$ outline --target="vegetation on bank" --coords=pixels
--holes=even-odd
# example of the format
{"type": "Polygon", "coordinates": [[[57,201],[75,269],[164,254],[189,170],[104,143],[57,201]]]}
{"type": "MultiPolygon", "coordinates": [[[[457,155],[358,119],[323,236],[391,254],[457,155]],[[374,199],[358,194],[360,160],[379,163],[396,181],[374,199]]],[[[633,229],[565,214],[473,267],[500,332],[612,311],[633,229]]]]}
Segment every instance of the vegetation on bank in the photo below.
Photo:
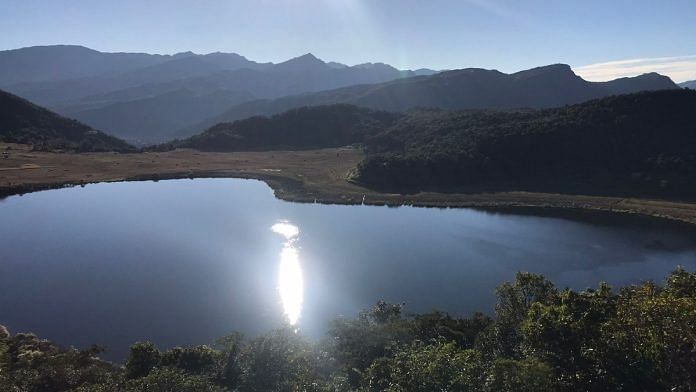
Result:
{"type": "Polygon", "coordinates": [[[0,142],[26,144],[31,145],[34,150],[67,150],[80,152],[105,151],[129,152],[135,150],[131,145],[117,138],[94,129],[75,120],[68,119],[12,94],[0,90],[0,142]]]}
{"type": "Polygon", "coordinates": [[[497,300],[494,319],[478,313],[468,318],[457,318],[441,311],[407,316],[402,306],[380,302],[354,319],[340,318],[330,323],[326,339],[319,343],[310,343],[289,328],[282,328],[250,340],[234,333],[219,340],[214,347],[200,346],[161,351],[151,343],[135,343],[124,366],[119,366],[100,360],[98,346],[84,350],[64,349],[30,334],[0,334],[0,385],[3,391],[261,391],[434,391],[696,391],[696,281],[696,273],[677,268],[662,286],[649,282],[623,288],[616,293],[606,283],[585,291],[560,290],[542,276],[520,272],[514,282],[505,283],[496,290],[497,300]]]}
{"type": "Polygon", "coordinates": [[[535,111],[473,111],[465,112],[421,111],[404,118],[395,125],[365,142],[369,157],[358,166],[356,179],[369,186],[384,189],[467,191],[472,190],[525,190],[595,194],[676,196],[691,198],[696,197],[696,125],[693,117],[696,106],[696,91],[682,90],[665,90],[610,97],[566,107],[535,111]]]}

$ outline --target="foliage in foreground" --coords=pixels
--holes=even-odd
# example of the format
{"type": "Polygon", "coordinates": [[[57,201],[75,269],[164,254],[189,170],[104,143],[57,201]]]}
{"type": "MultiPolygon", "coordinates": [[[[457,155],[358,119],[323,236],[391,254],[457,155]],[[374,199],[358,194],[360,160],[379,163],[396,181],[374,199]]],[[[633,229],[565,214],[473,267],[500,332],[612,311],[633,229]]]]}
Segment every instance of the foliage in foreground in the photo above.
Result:
{"type": "Polygon", "coordinates": [[[469,318],[456,318],[441,312],[405,316],[402,306],[380,302],[354,319],[336,319],[330,324],[325,341],[313,345],[287,327],[250,340],[234,333],[219,340],[214,347],[200,346],[161,351],[151,343],[135,343],[124,366],[116,366],[98,358],[99,347],[84,350],[64,349],[30,334],[9,335],[0,330],[0,391],[319,391],[673,391],[696,391],[696,274],[677,268],[662,286],[649,282],[624,288],[617,293],[605,284],[584,291],[560,290],[541,276],[520,272],[514,282],[505,283],[498,288],[495,319],[477,313],[469,318]]]}

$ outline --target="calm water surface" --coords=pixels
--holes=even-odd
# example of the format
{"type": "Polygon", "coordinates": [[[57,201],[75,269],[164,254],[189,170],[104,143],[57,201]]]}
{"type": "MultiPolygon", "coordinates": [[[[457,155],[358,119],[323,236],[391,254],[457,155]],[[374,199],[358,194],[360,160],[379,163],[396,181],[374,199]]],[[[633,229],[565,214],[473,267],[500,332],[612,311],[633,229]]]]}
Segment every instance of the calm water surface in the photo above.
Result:
{"type": "Polygon", "coordinates": [[[646,219],[616,215],[575,219],[491,213],[466,209],[395,208],[288,203],[275,199],[269,187],[259,181],[230,179],[203,179],[103,184],[35,193],[0,200],[0,322],[15,332],[28,330],[66,345],[85,346],[94,343],[109,345],[112,359],[122,359],[130,342],[150,339],[162,347],[207,343],[235,329],[253,335],[290,322],[309,337],[320,338],[329,320],[338,315],[352,316],[380,299],[406,303],[408,311],[427,311],[437,307],[462,316],[477,310],[492,312],[495,287],[521,270],[542,273],[563,287],[582,289],[603,280],[617,287],[647,279],[660,280],[679,264],[696,270],[696,235],[691,230],[646,219]]]}

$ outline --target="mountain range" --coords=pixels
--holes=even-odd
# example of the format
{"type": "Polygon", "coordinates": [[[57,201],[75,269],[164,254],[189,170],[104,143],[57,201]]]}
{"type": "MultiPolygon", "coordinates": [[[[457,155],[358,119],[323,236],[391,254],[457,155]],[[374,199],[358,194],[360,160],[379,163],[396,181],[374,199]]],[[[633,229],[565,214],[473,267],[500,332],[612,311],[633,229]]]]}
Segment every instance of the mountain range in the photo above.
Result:
{"type": "Polygon", "coordinates": [[[589,82],[576,75],[568,65],[556,64],[508,74],[493,70],[473,68],[441,72],[430,76],[420,76],[371,85],[359,85],[314,93],[309,93],[272,100],[259,100],[236,105],[222,114],[185,131],[182,135],[191,134],[221,122],[228,122],[256,115],[271,115],[302,106],[342,103],[389,111],[404,111],[415,108],[428,107],[453,110],[472,109],[545,108],[574,104],[605,96],[649,90],[674,89],[680,88],[669,78],[655,73],[650,73],[630,78],[622,78],[607,82],[589,82]]]}
{"type": "Polygon", "coordinates": [[[420,106],[453,110],[472,109],[543,108],[568,105],[606,96],[640,91],[679,88],[669,78],[655,73],[605,82],[589,82],[576,75],[568,65],[556,64],[508,74],[494,70],[472,68],[438,72],[426,69],[414,71],[400,70],[385,64],[371,63],[349,66],[334,62],[325,62],[309,53],[277,64],[256,62],[234,53],[213,53],[202,55],[188,52],[171,55],[156,55],[140,53],[105,53],[78,46],[46,46],[25,48],[0,52],[0,88],[105,132],[139,145],[152,144],[193,135],[221,122],[228,122],[258,115],[272,115],[298,107],[341,103],[400,113],[420,106]]]}
{"type": "Polygon", "coordinates": [[[156,55],[137,53],[105,53],[83,47],[61,45],[25,48],[0,52],[0,87],[38,104],[48,107],[64,115],[76,118],[118,136],[145,140],[160,138],[161,129],[173,131],[199,122],[215,114],[219,114],[237,102],[228,100],[230,96],[246,99],[272,99],[284,96],[330,89],[358,84],[379,83],[395,79],[436,73],[432,70],[423,69],[415,71],[400,70],[383,63],[369,63],[350,66],[333,62],[325,62],[308,53],[278,64],[255,62],[235,53],[213,53],[201,55],[188,52],[171,55],[156,55]],[[139,124],[134,130],[131,120],[124,123],[109,121],[123,111],[125,101],[132,109],[142,103],[135,111],[144,112],[147,107],[160,106],[179,113],[174,124],[169,116],[153,113],[146,123],[139,124]],[[188,110],[189,105],[198,108],[208,105],[213,97],[221,97],[210,108],[222,108],[216,113],[203,110],[188,110]],[[186,100],[168,101],[182,89],[190,92],[186,100]],[[149,134],[141,134],[142,128],[147,128],[149,134]]]}
{"type": "Polygon", "coordinates": [[[696,80],[690,80],[692,81],[687,81],[679,84],[679,86],[683,88],[696,89],[696,80]]]}

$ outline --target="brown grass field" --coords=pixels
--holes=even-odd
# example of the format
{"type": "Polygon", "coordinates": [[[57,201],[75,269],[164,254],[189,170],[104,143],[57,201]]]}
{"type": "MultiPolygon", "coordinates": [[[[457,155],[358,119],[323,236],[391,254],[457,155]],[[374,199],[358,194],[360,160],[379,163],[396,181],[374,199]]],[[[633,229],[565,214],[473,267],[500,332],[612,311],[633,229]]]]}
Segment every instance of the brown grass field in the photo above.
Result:
{"type": "Polygon", "coordinates": [[[422,193],[405,195],[382,193],[362,187],[347,180],[348,174],[364,156],[361,151],[348,148],[294,151],[211,153],[188,150],[178,150],[160,153],[136,153],[130,154],[37,152],[24,145],[0,143],[0,197],[54,188],[101,182],[213,177],[252,178],[263,180],[273,188],[277,197],[289,201],[352,204],[399,205],[405,204],[418,206],[451,207],[554,209],[596,210],[647,215],[696,224],[696,203],[689,203],[628,198],[521,192],[473,193],[422,193]]]}

